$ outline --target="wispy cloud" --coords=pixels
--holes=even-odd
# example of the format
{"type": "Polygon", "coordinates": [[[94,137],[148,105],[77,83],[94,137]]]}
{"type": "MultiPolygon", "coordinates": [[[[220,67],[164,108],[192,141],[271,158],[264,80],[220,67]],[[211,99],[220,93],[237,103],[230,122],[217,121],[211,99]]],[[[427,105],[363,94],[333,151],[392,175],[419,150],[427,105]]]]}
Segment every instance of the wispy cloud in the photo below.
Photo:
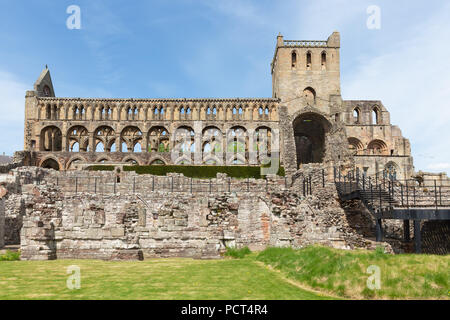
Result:
{"type": "MultiPolygon", "coordinates": [[[[391,114],[391,122],[398,125],[403,130],[403,135],[410,139],[416,170],[426,168],[433,170],[438,167],[432,163],[446,163],[450,157],[450,150],[448,146],[450,135],[448,128],[450,121],[450,109],[448,101],[450,101],[450,65],[447,60],[450,55],[450,43],[445,39],[450,39],[450,21],[447,14],[450,9],[450,5],[446,4],[439,13],[435,14],[416,26],[410,37],[399,40],[393,43],[386,43],[382,48],[382,53],[370,58],[362,57],[362,64],[350,74],[344,75],[342,90],[344,97],[352,99],[381,99],[391,114]]],[[[450,172],[449,168],[439,168],[444,169],[450,172]]]]}
{"type": "Polygon", "coordinates": [[[24,149],[22,144],[23,138],[24,110],[24,99],[26,90],[30,88],[10,73],[6,72],[0,70],[0,95],[1,99],[0,106],[0,113],[3,115],[0,119],[0,132],[3,132],[0,136],[0,152],[12,155],[14,151],[24,149]]]}

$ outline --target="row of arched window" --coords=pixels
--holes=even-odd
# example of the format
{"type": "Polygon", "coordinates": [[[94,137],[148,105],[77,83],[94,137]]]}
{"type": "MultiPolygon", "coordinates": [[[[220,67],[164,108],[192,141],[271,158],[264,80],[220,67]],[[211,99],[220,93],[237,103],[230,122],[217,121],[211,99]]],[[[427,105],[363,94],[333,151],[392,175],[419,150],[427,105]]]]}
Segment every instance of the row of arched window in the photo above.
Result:
{"type": "MultiPolygon", "coordinates": [[[[306,70],[311,70],[312,68],[312,54],[311,50],[306,52],[305,61],[305,66],[306,70]]],[[[292,68],[297,68],[298,66],[298,54],[296,50],[291,51],[291,64],[292,68]]],[[[327,67],[327,54],[324,50],[321,54],[321,69],[326,71],[327,67]]]]}
{"type": "Polygon", "coordinates": [[[123,107],[103,106],[91,107],[93,106],[74,105],[67,107],[61,107],[54,104],[49,104],[39,107],[38,120],[131,120],[137,121],[158,120],[205,120],[209,119],[220,120],[242,120],[246,119],[253,120],[258,120],[277,121],[277,109],[275,105],[240,105],[236,106],[230,105],[222,106],[224,105],[182,106],[174,106],[166,107],[161,105],[151,107],[129,106],[123,107]]]}
{"type": "Polygon", "coordinates": [[[360,140],[354,137],[348,138],[349,148],[353,155],[393,155],[393,150],[389,151],[387,144],[383,141],[379,139],[375,139],[368,143],[366,147],[364,145],[360,140]]]}
{"type": "Polygon", "coordinates": [[[188,156],[187,162],[193,161],[195,153],[201,150],[202,154],[214,158],[223,153],[236,154],[239,163],[248,161],[248,151],[256,152],[259,156],[264,155],[269,156],[274,142],[272,132],[269,127],[262,126],[257,128],[251,136],[243,126],[235,126],[227,130],[225,134],[218,128],[214,126],[208,126],[202,130],[201,135],[197,140],[193,128],[186,126],[177,127],[171,138],[168,130],[162,126],[155,126],[150,129],[146,138],[139,128],[134,126],[127,126],[118,136],[110,126],[101,126],[91,135],[84,126],[75,126],[69,129],[65,137],[65,147],[63,147],[63,136],[60,129],[54,126],[50,126],[42,129],[40,151],[60,151],[79,152],[89,152],[91,147],[96,152],[163,152],[176,151],[184,157],[188,156]],[[197,148],[196,143],[201,143],[200,149],[197,148]],[[91,141],[95,142],[93,146],[89,145],[91,141]],[[118,149],[116,143],[120,144],[118,149]]]}
{"type": "MultiPolygon", "coordinates": [[[[381,115],[380,111],[378,107],[373,107],[370,113],[370,124],[374,125],[381,124],[381,115]]],[[[365,124],[362,122],[364,122],[361,116],[362,114],[361,110],[357,107],[358,108],[353,109],[353,119],[352,119],[354,124],[365,124]]]]}

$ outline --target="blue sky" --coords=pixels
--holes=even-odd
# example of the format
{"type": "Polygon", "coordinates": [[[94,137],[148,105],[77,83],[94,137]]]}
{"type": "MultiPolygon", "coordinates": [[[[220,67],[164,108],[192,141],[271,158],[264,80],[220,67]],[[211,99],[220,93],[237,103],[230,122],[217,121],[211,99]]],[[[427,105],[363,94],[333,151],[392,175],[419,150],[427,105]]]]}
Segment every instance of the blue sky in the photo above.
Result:
{"type": "Polygon", "coordinates": [[[399,126],[411,142],[416,170],[450,173],[450,60],[450,4],[447,0],[415,1],[316,0],[312,1],[274,0],[154,0],[150,1],[88,0],[35,0],[19,1],[1,0],[0,21],[1,48],[0,53],[0,152],[10,154],[23,148],[23,114],[25,90],[30,90],[46,63],[49,67],[57,96],[84,97],[156,98],[163,97],[271,97],[270,65],[278,32],[293,40],[325,40],[335,29],[341,33],[341,74],[342,94],[344,99],[380,99],[391,113],[391,122],[399,126]],[[67,15],[66,10],[69,5],[78,5],[81,9],[81,30],[69,30],[66,26],[67,15]],[[381,10],[381,30],[369,30],[366,26],[368,15],[366,10],[369,5],[378,5],[381,10]]]}

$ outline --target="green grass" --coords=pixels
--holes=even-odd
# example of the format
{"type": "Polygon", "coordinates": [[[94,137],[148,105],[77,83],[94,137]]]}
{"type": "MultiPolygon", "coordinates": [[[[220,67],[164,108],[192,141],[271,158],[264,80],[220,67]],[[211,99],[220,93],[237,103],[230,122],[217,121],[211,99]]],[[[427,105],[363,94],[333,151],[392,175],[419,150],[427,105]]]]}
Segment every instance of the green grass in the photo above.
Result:
{"type": "Polygon", "coordinates": [[[298,287],[284,280],[280,275],[255,262],[253,258],[248,257],[243,259],[203,260],[181,259],[159,259],[131,262],[114,262],[87,260],[24,261],[0,262],[0,300],[11,299],[196,299],[231,299],[235,300],[264,299],[326,299],[326,296],[316,294],[298,287]],[[76,265],[81,268],[81,290],[69,290],[66,286],[67,276],[67,266],[76,265]]]}
{"type": "Polygon", "coordinates": [[[227,247],[227,249],[225,253],[225,256],[227,256],[238,259],[241,259],[250,254],[251,254],[251,250],[247,247],[239,248],[241,249],[227,247]]]}
{"type": "Polygon", "coordinates": [[[0,254],[0,261],[16,261],[20,260],[20,252],[16,252],[8,250],[7,249],[6,253],[2,254],[0,254]]]}
{"type": "Polygon", "coordinates": [[[370,251],[352,251],[338,250],[325,247],[313,246],[298,250],[287,248],[269,248],[257,255],[256,259],[284,273],[289,278],[315,289],[322,290],[342,297],[362,299],[372,298],[383,299],[449,299],[450,269],[450,256],[420,255],[407,254],[403,255],[394,255],[384,254],[382,250],[370,251]],[[371,290],[367,288],[367,280],[372,275],[367,272],[367,268],[372,265],[378,266],[380,270],[380,290],[371,290]]]}

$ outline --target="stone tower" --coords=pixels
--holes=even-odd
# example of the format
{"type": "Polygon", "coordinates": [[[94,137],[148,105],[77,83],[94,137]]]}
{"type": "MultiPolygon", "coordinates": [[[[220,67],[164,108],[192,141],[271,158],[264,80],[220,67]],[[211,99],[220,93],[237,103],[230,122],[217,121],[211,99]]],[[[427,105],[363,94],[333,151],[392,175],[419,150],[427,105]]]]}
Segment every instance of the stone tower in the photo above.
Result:
{"type": "Polygon", "coordinates": [[[273,96],[280,99],[282,104],[288,107],[289,114],[293,114],[308,106],[318,109],[321,113],[330,114],[330,103],[337,98],[340,99],[340,34],[335,32],[325,41],[284,40],[282,35],[278,35],[274,58],[271,66],[273,87],[273,96]]]}

